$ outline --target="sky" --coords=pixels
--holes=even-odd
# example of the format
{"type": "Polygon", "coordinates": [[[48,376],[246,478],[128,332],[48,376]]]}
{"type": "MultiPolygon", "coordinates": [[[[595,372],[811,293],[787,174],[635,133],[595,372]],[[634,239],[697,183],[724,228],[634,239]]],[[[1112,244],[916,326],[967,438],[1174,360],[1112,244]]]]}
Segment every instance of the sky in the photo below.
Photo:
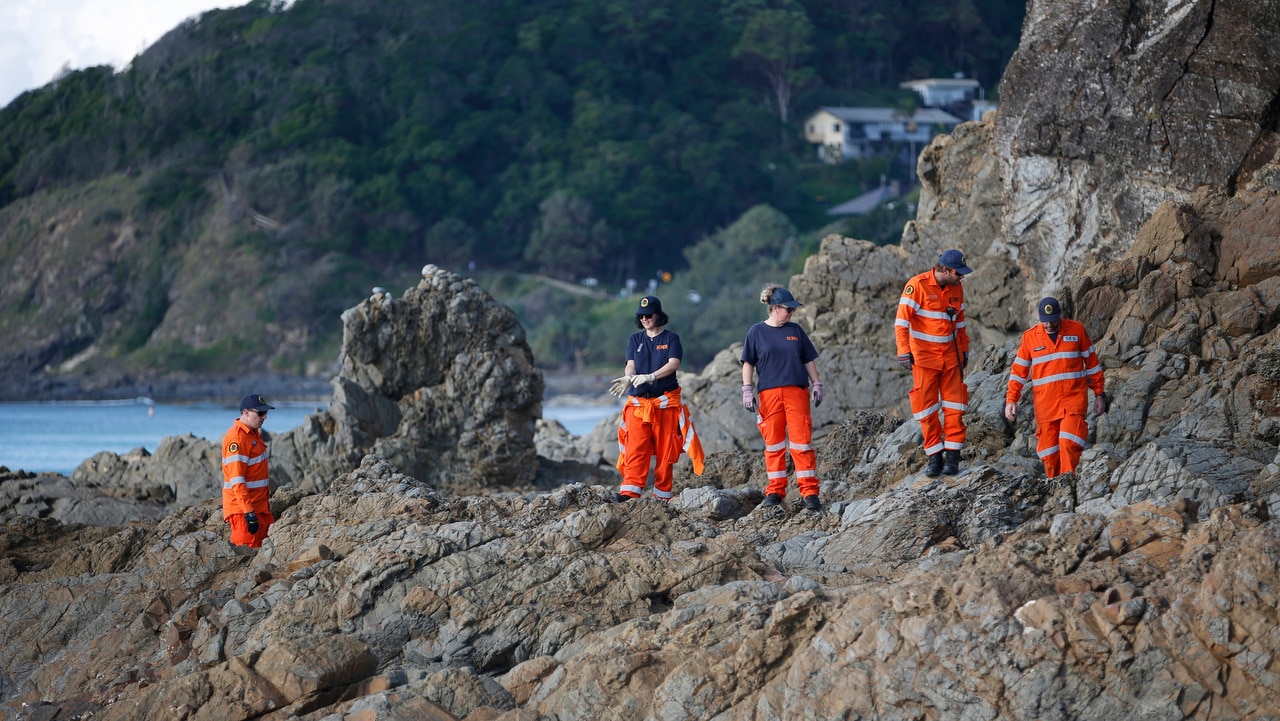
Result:
{"type": "Polygon", "coordinates": [[[126,66],[138,54],[184,20],[214,8],[239,6],[248,0],[0,0],[0,106],[8,105],[21,92],[48,84],[65,65],[77,69],[110,63],[118,70],[126,66]]]}

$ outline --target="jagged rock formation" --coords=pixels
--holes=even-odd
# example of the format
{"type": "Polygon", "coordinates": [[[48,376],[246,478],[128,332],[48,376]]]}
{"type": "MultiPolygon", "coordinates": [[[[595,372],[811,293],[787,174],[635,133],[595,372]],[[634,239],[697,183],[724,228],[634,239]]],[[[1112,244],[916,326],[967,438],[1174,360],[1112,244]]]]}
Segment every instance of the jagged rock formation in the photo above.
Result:
{"type": "Polygon", "coordinates": [[[1245,186],[1280,147],[1280,102],[1280,52],[1275,33],[1280,24],[1280,4],[1273,0],[1244,3],[1225,3],[1202,0],[1172,3],[1143,1],[1134,3],[1030,2],[1020,46],[1008,65],[1001,86],[1001,101],[995,147],[1004,180],[1006,207],[998,251],[1016,261],[1034,283],[1045,286],[1063,285],[1094,258],[1119,258],[1131,244],[1139,227],[1167,200],[1182,201],[1203,184],[1234,191],[1245,186]]]}
{"type": "Polygon", "coordinates": [[[273,448],[273,474],[280,473],[279,482],[306,488],[322,488],[337,472],[352,468],[368,452],[376,453],[414,477],[450,490],[471,490],[531,484],[536,474],[535,421],[540,418],[543,382],[516,316],[471,280],[428,264],[418,285],[397,298],[381,291],[343,314],[344,331],[340,370],[334,381],[334,397],[329,410],[310,416],[299,429],[283,434],[273,448]]]}
{"type": "MultiPolygon", "coordinates": [[[[265,433],[272,449],[272,482],[277,487],[323,488],[335,476],[355,466],[367,452],[373,452],[420,478],[450,490],[479,492],[504,487],[532,487],[539,469],[534,442],[535,426],[541,415],[542,380],[515,314],[470,280],[428,264],[423,270],[423,280],[398,298],[381,291],[343,314],[344,340],[339,371],[333,382],[334,396],[328,409],[309,416],[301,427],[282,433],[265,433]]],[[[141,450],[122,456],[106,451],[80,464],[68,483],[60,480],[55,492],[104,496],[135,495],[153,487],[152,500],[184,506],[220,496],[221,469],[217,440],[189,436],[164,439],[153,456],[141,450]]],[[[14,506],[18,495],[32,503],[30,489],[0,486],[0,509],[14,506]]],[[[90,518],[62,513],[53,516],[68,522],[95,522],[90,518]]],[[[115,522],[152,518],[154,514],[131,516],[122,508],[115,522]]],[[[60,495],[51,495],[38,501],[49,508],[60,495]]]]}

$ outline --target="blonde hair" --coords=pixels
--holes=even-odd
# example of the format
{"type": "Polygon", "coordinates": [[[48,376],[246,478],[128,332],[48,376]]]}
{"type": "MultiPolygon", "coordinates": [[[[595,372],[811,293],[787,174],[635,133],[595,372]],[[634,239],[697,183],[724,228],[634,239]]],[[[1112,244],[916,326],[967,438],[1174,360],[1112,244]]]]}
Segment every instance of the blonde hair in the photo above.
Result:
{"type": "Polygon", "coordinates": [[[784,287],[779,284],[773,283],[767,283],[762,289],[760,296],[760,302],[764,304],[768,305],[775,290],[776,290],[784,287]]]}

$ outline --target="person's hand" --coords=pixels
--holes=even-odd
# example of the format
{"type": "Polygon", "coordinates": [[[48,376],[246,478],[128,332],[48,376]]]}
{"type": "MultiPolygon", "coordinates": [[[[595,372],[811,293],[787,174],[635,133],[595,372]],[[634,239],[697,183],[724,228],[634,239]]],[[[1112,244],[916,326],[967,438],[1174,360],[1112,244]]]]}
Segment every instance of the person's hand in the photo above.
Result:
{"type": "Polygon", "coordinates": [[[256,513],[252,511],[244,514],[247,529],[250,534],[256,535],[259,529],[259,521],[256,513]]]}
{"type": "Polygon", "coordinates": [[[823,387],[821,381],[813,381],[811,384],[810,391],[811,399],[815,407],[817,407],[821,405],[823,398],[823,387]]]}
{"type": "Polygon", "coordinates": [[[962,354],[962,369],[966,369],[969,362],[970,355],[967,351],[962,354]]]}
{"type": "Polygon", "coordinates": [[[744,384],[742,387],[742,404],[745,409],[750,412],[754,412],[756,409],[756,405],[753,387],[751,384],[744,384]]]}
{"type": "Polygon", "coordinates": [[[632,377],[632,385],[636,387],[649,383],[653,383],[655,380],[655,374],[650,373],[648,374],[641,374],[632,377]]]}
{"type": "Polygon", "coordinates": [[[1108,403],[1105,394],[1095,395],[1094,400],[1093,408],[1095,416],[1099,416],[1107,412],[1108,408],[1108,403]]]}
{"type": "Polygon", "coordinates": [[[631,385],[633,376],[625,375],[624,376],[613,379],[608,392],[615,397],[621,398],[626,392],[627,388],[631,385]]]}
{"type": "Polygon", "coordinates": [[[1004,414],[1007,420],[1012,421],[1015,419],[1017,410],[1017,404],[1014,402],[1007,402],[1005,405],[1004,414]]]}
{"type": "Polygon", "coordinates": [[[912,353],[907,353],[898,356],[897,359],[899,365],[905,370],[909,372],[913,370],[914,361],[912,353]]]}

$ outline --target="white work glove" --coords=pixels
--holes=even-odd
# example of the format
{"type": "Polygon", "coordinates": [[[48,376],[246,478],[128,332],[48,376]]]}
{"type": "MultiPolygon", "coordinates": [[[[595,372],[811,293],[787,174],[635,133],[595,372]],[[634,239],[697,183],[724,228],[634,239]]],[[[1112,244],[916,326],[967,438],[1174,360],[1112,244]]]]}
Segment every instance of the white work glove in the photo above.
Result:
{"type": "Polygon", "coordinates": [[[752,384],[742,384],[742,404],[745,409],[750,412],[754,412],[756,409],[756,403],[754,395],[754,390],[752,384]]]}
{"type": "Polygon", "coordinates": [[[621,377],[613,379],[608,392],[615,397],[621,398],[626,392],[632,382],[633,376],[625,375],[621,377]]]}
{"type": "Polygon", "coordinates": [[[823,398],[823,389],[821,381],[813,381],[811,384],[810,393],[814,406],[817,407],[821,405],[823,398]]]}
{"type": "Polygon", "coordinates": [[[650,373],[648,374],[641,374],[632,377],[631,384],[636,387],[638,387],[645,384],[654,382],[656,374],[650,373]]]}

